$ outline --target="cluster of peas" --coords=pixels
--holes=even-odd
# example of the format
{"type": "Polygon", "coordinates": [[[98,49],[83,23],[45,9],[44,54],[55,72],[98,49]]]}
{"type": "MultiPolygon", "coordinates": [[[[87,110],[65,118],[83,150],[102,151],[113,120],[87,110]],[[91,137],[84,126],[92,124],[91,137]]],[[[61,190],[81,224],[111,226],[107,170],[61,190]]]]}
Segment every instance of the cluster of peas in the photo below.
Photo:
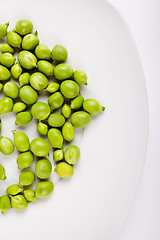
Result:
{"type": "MultiPolygon", "coordinates": [[[[68,53],[65,47],[61,45],[56,45],[51,51],[45,44],[39,44],[38,32],[32,33],[33,25],[31,21],[22,19],[17,22],[14,30],[7,32],[8,24],[0,24],[0,38],[6,37],[7,43],[1,44],[0,49],[2,53],[0,56],[0,81],[6,84],[0,83],[0,90],[4,92],[6,96],[0,100],[0,114],[11,112],[15,112],[16,116],[15,125],[25,125],[32,121],[33,116],[38,120],[37,126],[37,130],[40,135],[48,137],[48,141],[41,137],[33,139],[30,144],[28,136],[23,132],[19,132],[15,130],[12,131],[14,136],[14,145],[10,138],[1,136],[0,141],[0,151],[6,155],[13,153],[15,146],[20,153],[17,159],[18,168],[22,170],[29,167],[33,163],[34,155],[43,158],[36,162],[35,173],[31,171],[23,171],[19,177],[19,184],[13,184],[6,189],[7,195],[0,196],[0,208],[3,214],[10,208],[21,209],[25,209],[29,202],[35,201],[39,198],[43,198],[47,197],[52,193],[54,186],[52,182],[48,179],[52,171],[52,167],[51,162],[47,159],[49,156],[50,146],[54,149],[53,158],[57,165],[54,170],[61,178],[70,178],[73,174],[73,165],[78,162],[80,155],[80,149],[75,145],[68,146],[64,153],[63,146],[64,141],[71,142],[75,135],[75,128],[84,128],[91,120],[91,115],[96,115],[105,109],[96,99],[88,99],[84,100],[83,96],[79,95],[79,85],[87,85],[87,76],[83,71],[79,70],[73,71],[72,67],[68,64],[64,63],[68,56],[68,53]],[[37,102],[39,91],[45,91],[49,93],[48,104],[44,102],[37,102]],[[41,181],[36,185],[35,190],[31,189],[24,190],[24,186],[29,186],[35,181],[35,174],[41,181]],[[19,85],[12,81],[8,81],[11,76],[18,81],[19,85]],[[18,51],[18,62],[14,56],[15,49],[18,51]],[[54,76],[54,80],[48,84],[48,77],[54,76]],[[60,108],[61,113],[54,112],[60,108]]],[[[0,180],[6,180],[5,169],[0,164],[0,180]]]]}

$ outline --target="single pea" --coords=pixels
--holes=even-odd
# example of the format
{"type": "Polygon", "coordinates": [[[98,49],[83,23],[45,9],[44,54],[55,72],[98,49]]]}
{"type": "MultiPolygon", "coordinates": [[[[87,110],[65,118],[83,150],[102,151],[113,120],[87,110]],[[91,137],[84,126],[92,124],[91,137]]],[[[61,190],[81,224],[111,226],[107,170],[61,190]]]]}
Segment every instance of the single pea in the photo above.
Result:
{"type": "Polygon", "coordinates": [[[37,30],[36,32],[32,34],[28,34],[23,38],[22,43],[22,47],[24,50],[33,51],[38,44],[39,44],[39,40],[37,30]]]}
{"type": "Polygon", "coordinates": [[[63,96],[60,92],[55,92],[57,93],[54,93],[50,96],[48,100],[48,104],[50,105],[52,111],[58,108],[62,105],[64,101],[64,97],[63,96]]]}
{"type": "Polygon", "coordinates": [[[49,62],[44,60],[40,60],[39,62],[38,60],[37,66],[39,71],[46,75],[47,77],[52,76],[53,76],[54,69],[53,65],[49,62]]]}
{"type": "Polygon", "coordinates": [[[72,141],[75,135],[75,130],[73,126],[70,122],[67,122],[63,125],[62,130],[62,134],[64,139],[69,142],[72,141]]]}
{"type": "Polygon", "coordinates": [[[12,54],[14,54],[14,48],[9,45],[8,43],[3,43],[5,44],[0,44],[0,49],[2,53],[8,52],[12,54]]]}
{"type": "Polygon", "coordinates": [[[8,35],[6,36],[8,44],[12,46],[12,47],[16,47],[20,48],[21,46],[22,39],[21,36],[14,31],[10,31],[6,34],[8,35]]]}
{"type": "Polygon", "coordinates": [[[48,157],[50,149],[50,147],[49,143],[45,140],[41,138],[36,138],[31,142],[30,147],[31,151],[37,156],[42,157],[48,157]]]}
{"type": "Polygon", "coordinates": [[[35,169],[35,172],[38,178],[42,179],[46,179],[49,178],[50,174],[51,176],[52,169],[52,165],[50,161],[46,159],[42,159],[38,161],[37,161],[35,169]]]}
{"type": "Polygon", "coordinates": [[[72,166],[65,162],[61,162],[61,164],[60,162],[54,170],[60,177],[65,178],[70,178],[73,174],[74,170],[72,166]]]}
{"type": "Polygon", "coordinates": [[[0,164],[0,180],[5,180],[7,177],[6,176],[4,167],[0,164]]]}
{"type": "Polygon", "coordinates": [[[42,181],[44,182],[39,182],[36,186],[35,190],[37,198],[45,198],[49,196],[53,191],[54,190],[54,186],[52,182],[50,181],[42,181]]]}
{"type": "Polygon", "coordinates": [[[58,90],[60,86],[59,84],[55,82],[51,82],[51,84],[50,82],[45,90],[50,93],[54,93],[54,92],[58,91],[58,90]]]}
{"type": "Polygon", "coordinates": [[[38,199],[35,194],[35,191],[31,189],[27,189],[29,190],[24,190],[24,196],[26,200],[32,202],[37,200],[38,199]]]}
{"type": "Polygon", "coordinates": [[[81,70],[78,70],[74,71],[74,72],[73,76],[75,81],[80,85],[87,85],[87,76],[85,72],[81,70]]]}
{"type": "Polygon", "coordinates": [[[0,63],[4,66],[8,68],[10,68],[14,63],[16,59],[12,54],[7,52],[8,53],[2,53],[0,56],[0,63]]]}
{"type": "Polygon", "coordinates": [[[10,76],[11,76],[9,71],[6,67],[2,66],[0,66],[0,81],[4,81],[9,80],[10,76]]]}
{"type": "Polygon", "coordinates": [[[20,97],[23,102],[30,105],[30,104],[34,104],[37,100],[38,99],[38,95],[36,91],[30,86],[26,85],[27,86],[24,86],[20,89],[19,94],[20,97]]]}
{"type": "Polygon", "coordinates": [[[59,44],[57,44],[57,46],[56,44],[52,50],[52,57],[57,61],[62,62],[66,60],[68,56],[68,54],[67,49],[63,46],[59,44]]]}
{"type": "Polygon", "coordinates": [[[7,33],[7,29],[9,25],[9,22],[5,23],[7,24],[0,24],[0,38],[1,38],[5,37],[7,33]]]}
{"type": "Polygon", "coordinates": [[[71,103],[70,108],[75,110],[79,110],[83,105],[84,99],[84,97],[80,95],[78,96],[74,99],[71,101],[71,103]]]}
{"type": "Polygon", "coordinates": [[[32,87],[36,90],[42,90],[46,88],[48,84],[48,80],[45,75],[39,72],[36,72],[32,74],[30,78],[30,83],[32,87]]]}
{"type": "Polygon", "coordinates": [[[74,98],[78,95],[79,91],[79,85],[74,81],[70,80],[67,80],[63,81],[60,87],[60,89],[63,95],[68,98],[74,98]]]}
{"type": "Polygon", "coordinates": [[[11,206],[17,210],[25,210],[23,209],[27,208],[28,204],[24,196],[19,194],[15,196],[11,196],[11,206]]]}
{"type": "Polygon", "coordinates": [[[25,125],[31,122],[32,120],[32,116],[30,112],[26,111],[25,112],[21,112],[16,115],[16,118],[15,125],[25,125]]]}
{"type": "Polygon", "coordinates": [[[46,60],[50,60],[51,58],[51,50],[44,44],[39,44],[35,49],[35,54],[38,59],[46,60]]]}
{"type": "Polygon", "coordinates": [[[12,99],[8,97],[5,97],[1,99],[0,102],[0,114],[11,112],[13,107],[13,100],[12,99]]]}
{"type": "Polygon", "coordinates": [[[29,151],[22,153],[17,157],[17,163],[19,170],[23,170],[24,168],[28,168],[33,163],[34,159],[33,154],[29,151]]]}
{"type": "Polygon", "coordinates": [[[79,128],[83,128],[88,125],[91,120],[91,117],[87,112],[83,111],[78,111],[76,112],[71,115],[71,123],[72,123],[74,127],[79,128]]]}
{"type": "Polygon", "coordinates": [[[26,171],[22,172],[19,176],[19,186],[27,186],[31,185],[34,181],[35,179],[35,175],[33,171],[26,171]]]}
{"type": "Polygon", "coordinates": [[[0,83],[0,93],[3,89],[3,85],[4,84],[0,83]]]}
{"type": "Polygon", "coordinates": [[[19,19],[21,20],[17,21],[15,29],[15,31],[21,35],[25,35],[31,32],[32,32],[33,26],[32,22],[30,20],[26,19],[19,19]]]}
{"type": "Polygon", "coordinates": [[[19,63],[14,64],[11,68],[11,72],[14,79],[17,80],[21,74],[22,72],[22,68],[19,63]]]}
{"type": "Polygon", "coordinates": [[[1,135],[0,140],[0,151],[5,155],[9,155],[13,153],[14,151],[14,145],[11,139],[7,137],[2,137],[1,135]]]}
{"type": "Polygon", "coordinates": [[[24,50],[22,51],[18,54],[18,59],[22,67],[28,70],[30,70],[37,66],[37,59],[31,52],[24,50]]]}
{"type": "Polygon", "coordinates": [[[48,124],[53,127],[60,127],[64,125],[65,121],[65,120],[64,116],[58,113],[54,113],[50,115],[48,119],[48,124]]]}
{"type": "Polygon", "coordinates": [[[59,150],[55,150],[53,154],[53,160],[56,162],[61,161],[63,158],[64,154],[62,149],[57,149],[59,150]]]}
{"type": "Polygon", "coordinates": [[[51,110],[50,109],[49,105],[46,103],[42,102],[38,102],[34,104],[31,108],[31,112],[32,116],[39,120],[45,120],[49,115],[51,110]]]}
{"type": "Polygon", "coordinates": [[[65,105],[63,106],[61,112],[65,118],[69,118],[71,114],[71,110],[69,106],[67,104],[63,104],[65,105]]]}
{"type": "Polygon", "coordinates": [[[60,63],[62,64],[59,64],[55,67],[54,72],[55,77],[60,80],[63,80],[71,78],[73,73],[73,69],[72,68],[69,64],[65,63],[60,63]]]}
{"type": "Polygon", "coordinates": [[[11,202],[9,196],[5,195],[2,195],[0,198],[0,209],[3,215],[4,214],[11,208],[11,202]]]}
{"type": "Polygon", "coordinates": [[[22,102],[18,102],[14,104],[13,107],[13,112],[18,113],[25,110],[26,108],[26,104],[22,102]]]}
{"type": "Polygon", "coordinates": [[[30,82],[30,74],[28,72],[21,74],[19,77],[19,85],[20,83],[19,87],[21,87],[25,85],[28,85],[30,82]]]}
{"type": "Polygon", "coordinates": [[[9,195],[13,195],[11,196],[16,195],[19,194],[17,193],[23,192],[23,188],[22,188],[17,184],[13,184],[11,185],[6,189],[6,193],[9,195]]]}
{"type": "Polygon", "coordinates": [[[64,157],[66,162],[73,165],[77,163],[79,161],[80,155],[80,149],[75,145],[71,145],[65,150],[64,157]]]}
{"type": "Polygon", "coordinates": [[[13,99],[18,97],[19,91],[18,86],[13,82],[8,82],[4,85],[3,90],[4,92],[8,97],[13,98],[13,99]]]}
{"type": "Polygon", "coordinates": [[[96,115],[100,113],[100,112],[105,110],[105,106],[104,108],[97,100],[93,99],[86,99],[83,103],[83,107],[85,111],[86,111],[92,115],[96,115]]]}
{"type": "Polygon", "coordinates": [[[48,132],[48,128],[47,124],[45,124],[41,122],[40,121],[37,125],[37,130],[40,135],[45,136],[46,136],[48,132]]]}
{"type": "Polygon", "coordinates": [[[60,148],[60,150],[63,146],[63,138],[61,133],[60,130],[59,130],[55,128],[51,128],[48,132],[48,140],[50,144],[53,148],[60,148]]]}
{"type": "Polygon", "coordinates": [[[15,130],[12,131],[12,132],[14,136],[14,142],[16,147],[18,151],[23,152],[25,152],[29,150],[29,147],[30,145],[28,136],[23,132],[19,132],[15,130]]]}

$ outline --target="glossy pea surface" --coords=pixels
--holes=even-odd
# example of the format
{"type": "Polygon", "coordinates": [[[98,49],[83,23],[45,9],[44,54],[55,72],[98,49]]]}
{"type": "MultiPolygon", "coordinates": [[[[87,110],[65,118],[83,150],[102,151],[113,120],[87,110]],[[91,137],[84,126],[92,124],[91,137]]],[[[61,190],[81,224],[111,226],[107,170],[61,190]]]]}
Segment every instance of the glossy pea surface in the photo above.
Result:
{"type": "Polygon", "coordinates": [[[67,80],[63,81],[60,87],[60,89],[63,95],[67,98],[74,98],[78,95],[79,91],[79,85],[74,81],[70,80],[67,80]]]}
{"type": "Polygon", "coordinates": [[[12,99],[8,97],[5,97],[1,99],[0,102],[0,114],[11,112],[13,107],[13,100],[12,99]]]}
{"type": "Polygon", "coordinates": [[[32,74],[30,78],[30,83],[32,87],[36,90],[42,90],[46,88],[48,84],[48,80],[45,75],[39,72],[36,72],[32,74]]]}
{"type": "Polygon", "coordinates": [[[7,24],[1,24],[0,22],[0,38],[1,38],[5,37],[7,33],[7,29],[9,25],[9,22],[5,23],[7,24]]]}
{"type": "Polygon", "coordinates": [[[5,44],[0,44],[0,49],[2,53],[8,52],[12,54],[14,54],[14,48],[9,45],[8,43],[3,43],[5,44]]]}
{"type": "Polygon", "coordinates": [[[61,112],[65,118],[69,118],[71,114],[71,110],[69,106],[67,104],[63,104],[65,105],[63,106],[61,112]]]}
{"type": "Polygon", "coordinates": [[[21,20],[17,21],[15,28],[16,32],[20,34],[21,35],[25,35],[31,32],[33,28],[33,25],[31,21],[27,19],[19,19],[21,20]]]}
{"type": "Polygon", "coordinates": [[[9,79],[11,75],[9,71],[6,67],[0,65],[0,81],[4,81],[9,80],[9,79]]]}
{"type": "Polygon", "coordinates": [[[4,66],[8,68],[10,68],[14,63],[16,59],[11,53],[5,52],[7,53],[2,53],[0,56],[0,63],[4,66]]]}
{"type": "Polygon", "coordinates": [[[61,162],[61,164],[60,162],[54,170],[60,177],[65,178],[70,178],[73,174],[74,170],[72,166],[65,162],[61,162]]]}
{"type": "Polygon", "coordinates": [[[50,181],[42,181],[44,182],[40,182],[37,184],[35,189],[36,195],[38,198],[45,198],[49,196],[53,191],[54,190],[54,186],[52,182],[50,181]]]}
{"type": "Polygon", "coordinates": [[[20,63],[18,63],[14,64],[11,68],[11,73],[14,79],[17,80],[21,74],[22,73],[22,69],[20,65],[18,64],[20,63]]]}
{"type": "Polygon", "coordinates": [[[28,34],[23,38],[22,43],[22,47],[24,50],[33,51],[35,48],[39,43],[39,39],[37,34],[37,30],[36,32],[32,34],[28,34]]]}
{"type": "Polygon", "coordinates": [[[5,155],[9,155],[13,153],[14,151],[14,145],[11,139],[10,138],[1,136],[0,141],[0,151],[5,155]]]}
{"type": "Polygon", "coordinates": [[[0,198],[0,209],[3,215],[4,214],[11,208],[11,203],[10,198],[6,195],[2,195],[0,198]]]}
{"type": "Polygon", "coordinates": [[[59,90],[60,85],[59,84],[55,82],[51,82],[51,84],[50,82],[45,90],[50,93],[54,93],[59,90]]]}
{"type": "Polygon", "coordinates": [[[47,135],[48,131],[48,125],[44,123],[40,122],[37,124],[37,130],[40,135],[45,136],[47,135]]]}
{"type": "Polygon", "coordinates": [[[83,106],[84,98],[84,97],[80,95],[78,96],[74,99],[71,101],[71,103],[70,108],[73,109],[78,110],[83,106]]]}
{"type": "Polygon", "coordinates": [[[26,111],[25,112],[21,112],[16,115],[16,118],[15,125],[25,125],[31,122],[32,120],[32,116],[30,112],[26,111]]]}
{"type": "Polygon", "coordinates": [[[22,172],[19,176],[19,185],[22,186],[27,186],[31,185],[34,181],[35,179],[35,175],[33,171],[26,171],[22,172]]]}
{"type": "Polygon", "coordinates": [[[63,45],[57,44],[57,46],[56,44],[52,50],[52,57],[57,61],[62,62],[66,60],[68,56],[68,54],[67,50],[63,45]]]}
{"type": "Polygon", "coordinates": [[[19,195],[13,196],[11,198],[11,206],[17,210],[25,210],[23,209],[27,208],[28,204],[26,200],[23,195],[17,194],[19,195]]]}
{"type": "Polygon", "coordinates": [[[13,184],[9,186],[6,190],[7,194],[10,195],[15,195],[23,191],[24,190],[20,187],[19,186],[18,184],[13,184]]]}
{"type": "Polygon", "coordinates": [[[88,125],[91,120],[91,117],[87,112],[83,111],[78,111],[76,112],[71,115],[71,123],[72,123],[74,127],[79,128],[83,128],[88,125]]]}
{"type": "Polygon", "coordinates": [[[28,70],[30,70],[37,66],[37,59],[31,52],[24,50],[25,51],[21,51],[18,55],[18,59],[22,67],[28,70]]]}
{"type": "Polygon", "coordinates": [[[80,149],[75,145],[71,145],[65,150],[64,157],[66,162],[73,165],[77,163],[79,161],[80,155],[80,149]]]}
{"type": "Polygon", "coordinates": [[[5,180],[7,177],[6,176],[4,167],[0,164],[0,180],[5,180]]]}
{"type": "Polygon", "coordinates": [[[22,102],[18,102],[13,105],[13,110],[12,111],[16,113],[18,113],[26,109],[26,104],[22,102]]]}
{"type": "Polygon", "coordinates": [[[3,85],[4,84],[0,83],[0,93],[3,89],[3,85]]]}
{"type": "Polygon", "coordinates": [[[14,142],[16,147],[18,151],[23,152],[29,151],[28,150],[30,145],[28,136],[23,132],[19,132],[15,130],[12,131],[12,132],[14,136],[14,142]]]}
{"type": "Polygon", "coordinates": [[[57,149],[59,150],[55,150],[53,154],[53,160],[56,162],[61,161],[63,159],[64,155],[63,150],[61,149],[57,149]]]}
{"type": "Polygon", "coordinates": [[[62,134],[64,139],[69,142],[72,141],[75,135],[75,130],[73,126],[70,122],[67,122],[63,125],[62,130],[62,134]]]}
{"type": "Polygon", "coordinates": [[[37,66],[39,71],[45,75],[45,76],[50,77],[48,76],[53,76],[54,69],[53,65],[49,62],[44,60],[40,60],[39,62],[38,60],[37,66]]]}
{"type": "Polygon", "coordinates": [[[45,120],[49,115],[51,110],[50,109],[49,105],[46,103],[42,102],[38,102],[36,103],[32,106],[31,111],[32,116],[39,120],[45,120]]]}
{"type": "Polygon", "coordinates": [[[31,189],[27,189],[29,190],[24,190],[24,196],[26,200],[32,202],[37,200],[38,199],[35,195],[35,191],[31,189]]]}
{"type": "Polygon", "coordinates": [[[6,95],[11,98],[13,98],[13,99],[18,97],[19,91],[18,87],[15,83],[10,81],[11,82],[8,82],[4,85],[3,90],[6,95]]]}
{"type": "Polygon", "coordinates": [[[51,175],[52,169],[52,165],[50,161],[46,159],[42,159],[38,161],[37,161],[35,169],[35,172],[38,178],[42,179],[46,179],[51,175]]]}
{"type": "Polygon", "coordinates": [[[25,86],[23,85],[28,85],[30,82],[30,74],[27,72],[22,74],[19,76],[19,81],[20,87],[25,86]]]}
{"type": "Polygon", "coordinates": [[[58,113],[54,113],[50,115],[48,119],[48,124],[53,127],[60,127],[64,125],[65,121],[65,120],[64,116],[58,113]]]}
{"type": "Polygon", "coordinates": [[[21,46],[22,39],[21,36],[14,31],[10,31],[6,34],[8,35],[6,36],[8,44],[12,46],[12,47],[16,47],[20,48],[21,46]]]}
{"type": "Polygon", "coordinates": [[[48,140],[50,144],[53,148],[62,148],[63,144],[63,138],[61,133],[60,130],[59,130],[55,128],[51,128],[48,132],[48,140]]]}
{"type": "Polygon", "coordinates": [[[87,85],[87,76],[85,72],[81,70],[78,70],[74,71],[74,72],[73,76],[75,81],[80,85],[87,85]]]}
{"type": "Polygon", "coordinates": [[[53,110],[54,110],[58,108],[62,105],[64,101],[64,97],[63,96],[60,92],[55,92],[57,93],[54,93],[50,96],[48,100],[48,104],[50,105],[52,111],[53,110]]]}
{"type": "Polygon", "coordinates": [[[36,55],[38,59],[45,60],[50,60],[51,58],[51,50],[44,44],[39,44],[35,49],[35,55],[36,55]]]}
{"type": "Polygon", "coordinates": [[[37,100],[38,99],[38,95],[36,91],[30,86],[26,85],[27,86],[24,86],[20,89],[19,94],[20,97],[23,102],[30,105],[30,104],[34,104],[37,100]]]}
{"type": "Polygon", "coordinates": [[[17,164],[19,169],[22,170],[25,168],[28,168],[32,164],[34,159],[33,154],[29,151],[19,154],[19,156],[17,158],[17,164]]]}
{"type": "Polygon", "coordinates": [[[104,108],[96,99],[86,99],[83,103],[83,107],[85,111],[86,111],[92,115],[96,115],[100,113],[100,112],[105,110],[105,106],[104,108]]]}
{"type": "Polygon", "coordinates": [[[30,147],[31,151],[37,156],[42,157],[48,157],[50,149],[50,147],[49,143],[45,140],[41,138],[36,138],[31,142],[30,147]]]}
{"type": "Polygon", "coordinates": [[[54,70],[54,74],[57,79],[62,80],[69,79],[71,76],[72,78],[73,70],[72,68],[69,64],[65,63],[60,63],[62,64],[58,64],[55,68],[54,70]]]}

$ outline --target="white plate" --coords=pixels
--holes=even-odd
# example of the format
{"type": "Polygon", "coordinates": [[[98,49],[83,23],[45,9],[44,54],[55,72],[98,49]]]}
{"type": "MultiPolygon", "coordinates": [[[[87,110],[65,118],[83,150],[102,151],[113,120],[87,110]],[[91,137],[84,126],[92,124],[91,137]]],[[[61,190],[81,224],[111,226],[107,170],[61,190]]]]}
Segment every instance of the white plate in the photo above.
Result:
{"type": "MultiPolygon", "coordinates": [[[[75,240],[89,239],[112,240],[116,238],[129,210],[140,179],[144,164],[148,132],[148,109],[145,82],[142,68],[135,44],[127,25],[117,10],[109,3],[103,0],[68,0],[24,1],[16,0],[12,1],[6,0],[1,2],[0,14],[2,22],[10,21],[10,30],[19,18],[28,18],[32,20],[42,42],[46,44],[51,48],[57,43],[64,44],[69,52],[69,61],[75,69],[83,69],[88,75],[88,86],[83,86],[81,92],[86,97],[96,98],[106,107],[106,111],[93,119],[84,132],[84,137],[78,143],[81,148],[81,158],[75,169],[74,176],[69,180],[56,181],[54,193],[47,199],[31,203],[26,211],[18,212],[13,209],[0,218],[1,238],[10,239],[52,239],[59,240],[66,239],[75,240]]],[[[4,122],[3,134],[9,134],[12,115],[4,122]]],[[[11,157],[2,159],[7,165],[11,162],[15,164],[16,160],[16,153],[11,157]]],[[[7,173],[12,173],[15,168],[7,167],[7,173]]],[[[31,127],[28,132],[33,136],[31,127]]],[[[18,182],[16,174],[13,180],[18,182]]]]}

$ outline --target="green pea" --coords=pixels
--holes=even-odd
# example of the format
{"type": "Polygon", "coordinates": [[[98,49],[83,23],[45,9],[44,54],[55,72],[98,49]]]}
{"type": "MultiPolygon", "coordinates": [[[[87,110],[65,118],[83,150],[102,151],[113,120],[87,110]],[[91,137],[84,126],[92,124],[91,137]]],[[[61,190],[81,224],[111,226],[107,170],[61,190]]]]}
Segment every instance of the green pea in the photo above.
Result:
{"type": "Polygon", "coordinates": [[[35,194],[35,191],[31,189],[27,189],[29,190],[24,190],[24,196],[26,200],[32,202],[37,200],[38,199],[35,194]]]}
{"type": "Polygon", "coordinates": [[[0,198],[0,207],[2,214],[4,214],[11,208],[11,204],[10,199],[7,195],[2,195],[0,198]]]}
{"type": "Polygon", "coordinates": [[[27,19],[22,19],[18,21],[17,21],[15,29],[17,33],[19,33],[21,35],[25,35],[31,32],[33,28],[33,25],[31,21],[27,19]]]}
{"type": "Polygon", "coordinates": [[[11,196],[16,195],[19,194],[17,193],[23,192],[23,188],[22,188],[17,184],[13,184],[9,186],[6,190],[6,191],[8,195],[13,195],[11,196]]]}
{"type": "Polygon", "coordinates": [[[32,34],[28,34],[23,38],[22,43],[22,48],[29,51],[33,51],[38,44],[39,44],[39,40],[38,36],[37,31],[36,32],[32,34]]]}
{"type": "Polygon", "coordinates": [[[73,69],[72,68],[69,64],[65,63],[60,63],[62,64],[59,64],[55,67],[54,72],[55,77],[60,80],[63,80],[71,78],[73,73],[73,69]]]}
{"type": "Polygon", "coordinates": [[[64,157],[66,162],[73,165],[77,163],[79,161],[80,155],[80,149],[75,145],[71,145],[65,150],[64,157]]]}
{"type": "Polygon", "coordinates": [[[14,104],[13,107],[13,112],[17,113],[22,111],[26,109],[26,104],[22,102],[18,102],[14,104]]]}
{"type": "Polygon", "coordinates": [[[5,97],[1,99],[0,102],[0,114],[11,112],[13,107],[13,100],[12,99],[8,97],[5,97]]]}
{"type": "Polygon", "coordinates": [[[71,103],[70,108],[75,110],[79,110],[83,105],[84,99],[84,97],[80,95],[78,96],[74,99],[71,101],[71,103]]]}
{"type": "Polygon", "coordinates": [[[45,60],[50,60],[51,58],[51,50],[44,44],[40,44],[36,47],[35,51],[35,55],[36,55],[38,59],[45,60]]]}
{"type": "Polygon", "coordinates": [[[64,125],[65,121],[65,120],[64,116],[58,113],[54,113],[50,115],[48,119],[48,124],[53,127],[60,127],[64,125]]]}
{"type": "Polygon", "coordinates": [[[18,35],[15,31],[10,31],[6,34],[8,35],[6,36],[8,44],[12,46],[12,47],[16,47],[20,48],[21,46],[22,39],[20,35],[19,37],[19,33],[18,35]]]}
{"type": "Polygon", "coordinates": [[[17,194],[19,195],[13,196],[11,196],[11,206],[17,210],[25,210],[23,209],[27,208],[28,204],[26,200],[23,195],[17,194]]]}
{"type": "Polygon", "coordinates": [[[19,86],[21,87],[25,85],[28,85],[30,82],[30,74],[28,72],[21,74],[19,77],[19,83],[20,85],[19,86]]]}
{"type": "Polygon", "coordinates": [[[7,52],[8,53],[2,53],[0,56],[0,63],[6,67],[9,68],[13,65],[16,59],[12,54],[7,52]]]}
{"type": "Polygon", "coordinates": [[[0,66],[0,81],[4,81],[9,80],[10,76],[11,76],[9,71],[6,67],[2,66],[0,66]]]}
{"type": "Polygon", "coordinates": [[[9,22],[5,23],[7,24],[0,24],[0,38],[1,38],[5,37],[7,33],[7,29],[9,25],[9,22]]]}
{"type": "Polygon", "coordinates": [[[50,105],[52,111],[58,108],[63,104],[64,100],[63,95],[59,92],[57,92],[53,94],[49,97],[48,102],[49,106],[50,105]]]}
{"type": "Polygon", "coordinates": [[[24,170],[22,169],[26,168],[30,167],[34,160],[33,154],[29,151],[22,153],[17,157],[17,163],[19,170],[24,170]]]}
{"type": "Polygon", "coordinates": [[[32,120],[32,116],[30,112],[26,111],[25,112],[21,112],[16,115],[16,118],[15,125],[25,125],[31,122],[32,120]]]}
{"type": "Polygon", "coordinates": [[[3,89],[3,85],[4,84],[0,83],[0,93],[3,89]]]}
{"type": "Polygon", "coordinates": [[[6,176],[4,167],[0,164],[0,180],[5,180],[7,177],[6,176]]]}
{"type": "Polygon", "coordinates": [[[22,172],[19,176],[19,186],[27,186],[31,185],[34,181],[35,179],[35,175],[33,171],[26,171],[22,172]]]}
{"type": "Polygon", "coordinates": [[[36,72],[32,74],[30,78],[30,83],[32,87],[36,90],[42,90],[46,88],[48,84],[48,80],[45,75],[39,72],[36,72]]]}
{"type": "Polygon", "coordinates": [[[78,111],[74,113],[73,113],[71,117],[71,123],[72,123],[74,127],[79,128],[83,128],[88,125],[91,120],[91,117],[87,112],[83,111],[78,111]]]}
{"type": "Polygon", "coordinates": [[[60,177],[65,178],[70,178],[73,174],[74,170],[72,166],[65,162],[61,162],[61,164],[60,162],[54,170],[60,177]]]}
{"type": "Polygon", "coordinates": [[[48,132],[48,140],[50,144],[53,148],[60,148],[60,150],[63,146],[63,138],[61,133],[58,129],[54,128],[51,128],[48,132]]]}
{"type": "Polygon", "coordinates": [[[4,92],[8,97],[13,98],[13,99],[18,97],[19,91],[18,86],[13,82],[8,82],[4,85],[3,90],[4,92]]]}
{"type": "Polygon", "coordinates": [[[20,89],[19,94],[20,97],[23,102],[30,105],[30,104],[34,104],[37,100],[38,99],[38,95],[36,91],[30,86],[26,86],[28,85],[24,86],[20,89]]]}
{"type": "Polygon", "coordinates": [[[39,120],[45,120],[49,115],[51,110],[50,109],[49,105],[46,103],[42,102],[38,102],[36,103],[32,106],[31,111],[32,116],[39,120]]]}
{"type": "Polygon", "coordinates": [[[75,82],[71,80],[67,80],[63,81],[60,87],[60,89],[63,95],[68,98],[74,98],[78,95],[79,91],[79,85],[75,82]]]}
{"type": "Polygon", "coordinates": [[[51,84],[50,82],[45,90],[50,93],[54,93],[55,92],[59,89],[60,85],[59,84],[55,82],[51,82],[51,84]]]}
{"type": "Polygon", "coordinates": [[[71,110],[69,106],[67,104],[63,104],[65,105],[63,106],[61,111],[63,115],[65,118],[69,118],[71,114],[71,110]]]}
{"type": "Polygon", "coordinates": [[[70,122],[66,122],[62,128],[62,134],[64,139],[69,142],[72,141],[75,135],[75,130],[73,126],[70,122]]]}
{"type": "Polygon", "coordinates": [[[38,178],[42,179],[46,179],[49,178],[50,174],[51,176],[52,169],[52,165],[50,161],[46,159],[42,159],[40,160],[36,163],[35,172],[38,178]]]}
{"type": "Polygon", "coordinates": [[[0,151],[5,155],[9,155],[13,153],[14,151],[14,145],[11,139],[7,137],[2,137],[1,135],[0,142],[0,151]]]}
{"type": "Polygon", "coordinates": [[[37,66],[39,71],[46,75],[47,77],[52,76],[53,76],[54,69],[53,65],[49,62],[44,60],[40,60],[39,62],[38,60],[37,66]]]}
{"type": "Polygon", "coordinates": [[[80,85],[87,85],[87,76],[85,72],[81,70],[78,70],[74,71],[74,72],[73,76],[75,81],[80,85]]]}
{"type": "Polygon", "coordinates": [[[40,182],[37,184],[35,189],[36,195],[38,198],[45,198],[49,196],[53,191],[54,190],[54,186],[52,182],[50,181],[42,181],[44,182],[40,182]]]}
{"type": "Polygon", "coordinates": [[[62,149],[57,149],[59,150],[55,150],[53,154],[53,160],[56,162],[61,161],[63,158],[64,154],[62,149]]]}
{"type": "Polygon", "coordinates": [[[15,130],[12,131],[12,132],[14,136],[14,142],[16,147],[18,151],[23,152],[25,152],[29,150],[29,147],[30,145],[28,136],[23,132],[19,132],[15,130]]]}
{"type": "Polygon", "coordinates": [[[37,66],[37,59],[31,52],[24,50],[25,51],[21,51],[18,55],[18,59],[22,67],[28,70],[30,70],[37,66]]]}
{"type": "Polygon", "coordinates": [[[68,56],[68,54],[67,50],[64,46],[57,44],[57,46],[56,44],[52,50],[52,57],[57,61],[62,62],[66,60],[68,56]]]}
{"type": "Polygon", "coordinates": [[[86,99],[83,103],[83,107],[85,111],[86,111],[92,115],[96,115],[100,113],[100,112],[105,110],[105,106],[104,108],[97,100],[93,99],[86,99]]]}
{"type": "Polygon", "coordinates": [[[22,73],[22,69],[20,65],[18,64],[20,63],[18,63],[14,64],[11,68],[11,72],[14,79],[17,80],[21,74],[22,73]]]}
{"type": "Polygon", "coordinates": [[[37,125],[37,130],[40,135],[45,136],[47,135],[48,131],[48,126],[45,124],[41,122],[40,121],[37,125]]]}
{"type": "Polygon", "coordinates": [[[42,157],[48,157],[50,149],[50,147],[49,143],[45,140],[41,138],[36,138],[31,142],[30,147],[31,151],[37,156],[42,157]]]}
{"type": "Polygon", "coordinates": [[[0,49],[2,53],[8,52],[12,54],[14,54],[14,48],[9,45],[8,43],[3,43],[5,44],[0,44],[0,49]]]}

